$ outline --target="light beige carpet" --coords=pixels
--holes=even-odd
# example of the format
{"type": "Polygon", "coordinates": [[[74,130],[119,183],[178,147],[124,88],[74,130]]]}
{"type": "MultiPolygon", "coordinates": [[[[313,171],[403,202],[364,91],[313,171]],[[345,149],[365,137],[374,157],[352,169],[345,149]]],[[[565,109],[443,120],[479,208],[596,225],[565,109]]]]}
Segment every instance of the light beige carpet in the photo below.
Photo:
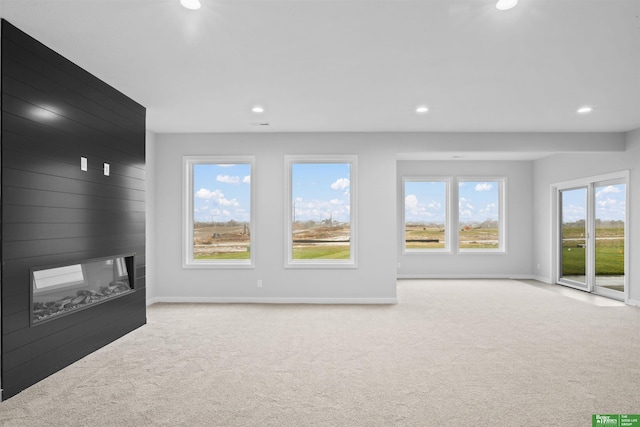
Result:
{"type": "Polygon", "coordinates": [[[1,426],[488,426],[590,426],[593,413],[640,413],[640,309],[629,307],[600,307],[518,281],[479,281],[435,280],[398,282],[399,305],[387,306],[257,305],[159,304],[149,307],[147,325],[0,404],[1,426]]]}

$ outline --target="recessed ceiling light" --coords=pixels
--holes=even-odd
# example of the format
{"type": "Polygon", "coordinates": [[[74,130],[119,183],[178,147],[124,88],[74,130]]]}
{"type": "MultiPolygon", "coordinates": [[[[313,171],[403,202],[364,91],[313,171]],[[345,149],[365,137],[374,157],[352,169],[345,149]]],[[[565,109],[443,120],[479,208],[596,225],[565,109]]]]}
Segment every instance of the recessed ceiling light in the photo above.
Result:
{"type": "Polygon", "coordinates": [[[415,111],[419,114],[424,114],[428,112],[429,110],[430,109],[426,106],[422,105],[420,106],[418,106],[415,111]]]}
{"type": "Polygon", "coordinates": [[[587,114],[592,112],[593,110],[593,108],[589,106],[582,106],[584,107],[580,107],[577,111],[577,113],[582,114],[587,114]]]}
{"type": "Polygon", "coordinates": [[[197,10],[201,8],[201,4],[199,0],[180,0],[181,5],[186,8],[192,10],[197,10]]]}
{"type": "Polygon", "coordinates": [[[265,110],[263,106],[259,105],[256,105],[251,108],[252,112],[257,113],[259,114],[264,112],[265,110]]]}
{"type": "Polygon", "coordinates": [[[516,6],[518,2],[518,0],[499,0],[496,4],[496,8],[499,10],[508,10],[516,6]]]}

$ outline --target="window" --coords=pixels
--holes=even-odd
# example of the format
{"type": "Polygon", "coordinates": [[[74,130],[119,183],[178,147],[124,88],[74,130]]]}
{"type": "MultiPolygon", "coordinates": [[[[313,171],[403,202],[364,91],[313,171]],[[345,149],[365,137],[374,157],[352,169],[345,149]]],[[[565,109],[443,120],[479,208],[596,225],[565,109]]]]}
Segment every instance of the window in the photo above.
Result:
{"type": "Polygon", "coordinates": [[[450,251],[448,222],[449,208],[449,179],[410,178],[406,176],[403,180],[404,202],[404,226],[403,230],[404,238],[404,252],[437,251],[450,251]]]}
{"type": "Polygon", "coordinates": [[[252,178],[254,157],[224,157],[199,156],[184,158],[185,181],[186,185],[185,210],[184,267],[253,267],[253,256],[251,250],[253,239],[253,214],[251,208],[253,204],[252,178]]]}
{"type": "Polygon", "coordinates": [[[505,248],[504,239],[504,195],[505,179],[458,179],[458,247],[460,252],[475,251],[497,251],[504,252],[505,248]]]}
{"type": "Polygon", "coordinates": [[[286,173],[286,234],[286,267],[356,267],[356,218],[357,156],[343,156],[285,156],[286,173]]]}

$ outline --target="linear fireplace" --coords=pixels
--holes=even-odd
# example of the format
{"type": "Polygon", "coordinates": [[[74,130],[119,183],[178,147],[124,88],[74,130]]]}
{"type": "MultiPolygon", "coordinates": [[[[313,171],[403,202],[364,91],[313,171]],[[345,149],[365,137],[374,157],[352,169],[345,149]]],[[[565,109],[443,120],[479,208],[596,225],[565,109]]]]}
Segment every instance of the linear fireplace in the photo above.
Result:
{"type": "Polygon", "coordinates": [[[73,312],[87,308],[105,301],[125,295],[134,291],[134,260],[135,254],[129,254],[82,261],[78,263],[44,267],[31,269],[32,290],[31,295],[31,327],[73,312]]]}

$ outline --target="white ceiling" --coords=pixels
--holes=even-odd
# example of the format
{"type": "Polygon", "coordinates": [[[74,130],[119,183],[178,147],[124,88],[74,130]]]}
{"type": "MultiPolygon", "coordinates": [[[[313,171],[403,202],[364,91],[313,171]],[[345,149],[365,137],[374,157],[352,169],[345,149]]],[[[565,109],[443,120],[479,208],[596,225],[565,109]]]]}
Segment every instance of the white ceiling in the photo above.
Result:
{"type": "Polygon", "coordinates": [[[0,0],[0,16],[148,108],[148,128],[154,132],[439,131],[485,132],[626,131],[640,127],[640,0],[521,0],[514,10],[499,12],[492,0],[204,0],[200,11],[184,10],[177,0],[0,0]],[[589,115],[576,115],[576,108],[590,104],[595,110],[589,115]],[[420,104],[429,105],[430,113],[418,116],[413,110],[420,104]],[[267,110],[260,116],[249,111],[254,104],[262,104],[267,110]]]}

